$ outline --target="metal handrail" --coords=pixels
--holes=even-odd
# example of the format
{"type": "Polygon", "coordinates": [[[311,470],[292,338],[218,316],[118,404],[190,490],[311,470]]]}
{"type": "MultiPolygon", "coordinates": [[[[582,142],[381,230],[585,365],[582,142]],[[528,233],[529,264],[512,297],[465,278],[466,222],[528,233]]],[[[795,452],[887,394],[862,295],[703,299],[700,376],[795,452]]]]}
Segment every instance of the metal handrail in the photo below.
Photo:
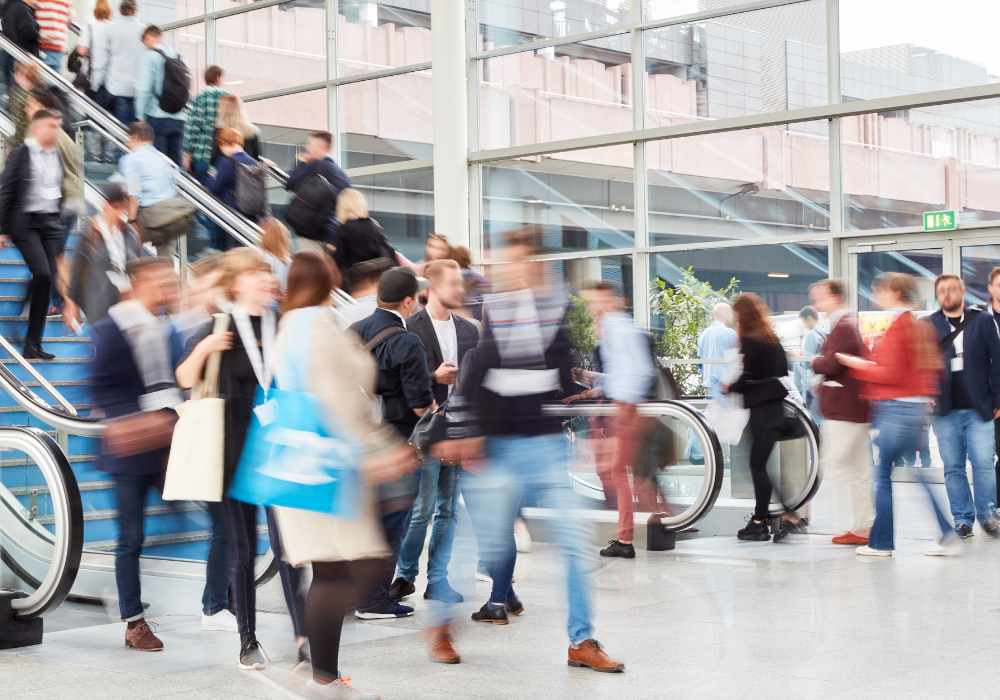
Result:
{"type": "MultiPolygon", "coordinates": [[[[0,346],[23,368],[48,392],[69,415],[76,416],[77,412],[76,408],[68,401],[18,352],[13,347],[3,336],[0,336],[0,346]]],[[[42,399],[35,395],[40,401],[42,399]]]]}

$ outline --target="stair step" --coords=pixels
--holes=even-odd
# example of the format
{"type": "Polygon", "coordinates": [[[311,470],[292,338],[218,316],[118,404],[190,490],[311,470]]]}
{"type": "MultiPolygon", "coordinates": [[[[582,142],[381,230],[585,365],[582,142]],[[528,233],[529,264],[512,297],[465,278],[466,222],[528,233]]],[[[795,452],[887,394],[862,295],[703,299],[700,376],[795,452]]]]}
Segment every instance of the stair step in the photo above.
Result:
{"type": "MultiPolygon", "coordinates": [[[[201,512],[205,510],[202,506],[186,502],[178,505],[153,505],[144,507],[144,516],[152,516],[185,512],[201,512]]],[[[118,508],[84,511],[84,521],[109,520],[117,519],[119,513],[118,508]]],[[[55,516],[44,516],[37,519],[40,524],[49,525],[55,522],[55,516]]]]}
{"type": "MultiPolygon", "coordinates": [[[[211,539],[212,534],[210,529],[155,535],[147,535],[144,540],[144,547],[200,541],[211,539]]],[[[94,551],[113,551],[116,547],[116,540],[104,540],[84,541],[84,549],[94,551]]],[[[266,525],[258,525],[257,535],[267,535],[268,530],[266,525]]]]}
{"type": "MultiPolygon", "coordinates": [[[[25,456],[18,458],[12,458],[0,459],[0,468],[10,467],[33,466],[36,464],[25,456]]],[[[79,454],[77,455],[68,455],[68,460],[71,464],[76,463],[95,462],[99,459],[98,455],[79,454]]],[[[39,484],[37,485],[31,485],[18,489],[10,489],[11,493],[16,496],[25,494],[27,490],[37,489],[38,493],[48,493],[48,486],[39,484]]],[[[113,481],[106,482],[113,487],[113,481]]],[[[79,489],[84,490],[81,483],[79,489]]]]}

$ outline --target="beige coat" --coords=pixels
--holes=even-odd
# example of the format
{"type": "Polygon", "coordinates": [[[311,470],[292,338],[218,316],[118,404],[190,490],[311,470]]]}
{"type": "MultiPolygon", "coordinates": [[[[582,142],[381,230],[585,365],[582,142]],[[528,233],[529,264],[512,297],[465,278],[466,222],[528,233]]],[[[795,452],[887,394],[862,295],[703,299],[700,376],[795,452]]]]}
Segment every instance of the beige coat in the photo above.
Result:
{"type": "MultiPolygon", "coordinates": [[[[320,396],[330,425],[350,433],[363,445],[368,456],[397,447],[403,440],[392,427],[386,424],[376,425],[370,418],[367,397],[373,394],[377,378],[377,366],[372,356],[360,344],[354,335],[341,331],[333,313],[324,311],[317,315],[318,321],[313,331],[308,390],[320,396]]],[[[359,520],[350,520],[309,511],[289,508],[275,508],[286,559],[294,566],[317,561],[337,561],[386,557],[389,553],[374,506],[374,494],[370,486],[362,486],[362,512],[359,520]]],[[[283,317],[276,340],[276,366],[281,368],[283,355],[290,345],[301,341],[287,330],[301,310],[293,310],[283,317]]],[[[280,386],[282,379],[280,370],[276,376],[280,386]]]]}

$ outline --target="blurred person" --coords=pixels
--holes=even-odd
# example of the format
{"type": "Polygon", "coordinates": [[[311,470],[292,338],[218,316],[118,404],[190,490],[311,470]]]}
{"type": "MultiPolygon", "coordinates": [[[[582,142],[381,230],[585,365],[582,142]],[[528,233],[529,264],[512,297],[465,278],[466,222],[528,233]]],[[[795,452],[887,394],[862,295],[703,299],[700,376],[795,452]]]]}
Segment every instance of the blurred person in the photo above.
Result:
{"type": "Polygon", "coordinates": [[[383,273],[394,266],[394,261],[386,258],[376,259],[354,264],[349,271],[350,285],[350,295],[354,300],[354,304],[345,304],[337,307],[341,319],[340,324],[342,329],[346,329],[372,314],[378,306],[378,287],[380,278],[383,273]]]}
{"type": "MultiPolygon", "coordinates": [[[[771,539],[766,521],[769,517],[770,501],[775,491],[767,470],[767,462],[776,443],[789,436],[789,423],[785,417],[783,400],[789,392],[780,380],[788,375],[788,365],[785,353],[769,321],[770,312],[758,296],[751,293],[743,293],[737,298],[733,306],[743,359],[743,372],[731,385],[719,384],[721,393],[739,393],[743,395],[743,404],[750,412],[748,424],[752,441],[749,458],[749,465],[755,493],[755,509],[746,526],[738,531],[737,536],[740,540],[767,541],[771,539]]],[[[781,514],[780,530],[775,536],[775,541],[780,541],[789,531],[798,531],[799,519],[796,513],[786,508],[781,514]]]]}
{"type": "MultiPolygon", "coordinates": [[[[698,339],[698,359],[702,360],[715,359],[726,359],[726,351],[739,347],[739,338],[733,327],[733,310],[730,304],[724,301],[716,304],[713,308],[713,321],[700,335],[698,339]]],[[[709,397],[717,397],[719,384],[726,378],[729,370],[729,365],[725,363],[711,363],[701,365],[701,370],[703,385],[708,388],[709,397]]]]}
{"type": "Polygon", "coordinates": [[[212,134],[212,143],[211,162],[216,163],[222,154],[221,147],[218,141],[218,134],[225,129],[234,129],[242,135],[244,143],[242,148],[255,162],[259,160],[261,155],[259,137],[260,133],[258,128],[250,120],[243,101],[240,97],[228,93],[223,95],[218,99],[216,117],[212,134]]]}
{"type": "MultiPolygon", "coordinates": [[[[406,268],[393,268],[381,275],[378,287],[378,307],[371,315],[351,327],[375,357],[379,370],[376,392],[384,407],[386,421],[395,428],[403,439],[408,439],[421,416],[435,406],[425,349],[419,336],[408,330],[407,321],[417,309],[417,295],[420,290],[420,284],[413,272],[406,268]]],[[[412,509],[412,504],[402,509],[393,509],[382,513],[382,525],[390,552],[378,582],[364,590],[355,603],[355,616],[361,619],[378,619],[411,616],[414,608],[401,605],[390,597],[390,589],[412,509]]]]}
{"type": "Polygon", "coordinates": [[[125,270],[129,261],[145,256],[137,231],[126,222],[129,200],[126,190],[119,184],[108,184],[101,190],[105,201],[103,210],[90,219],[87,231],[74,258],[68,293],[68,302],[63,313],[64,320],[72,329],[79,324],[81,311],[92,326],[106,316],[110,307],[118,303],[123,292],[128,292],[129,286],[125,270]]]}
{"type": "Polygon", "coordinates": [[[119,121],[127,125],[137,121],[134,101],[138,83],[139,69],[145,50],[142,38],[146,25],[140,22],[136,16],[137,5],[136,0],[122,0],[118,10],[120,15],[103,33],[102,48],[90,47],[96,53],[91,69],[91,83],[101,85],[106,92],[104,107],[119,121]]]}
{"type": "Polygon", "coordinates": [[[339,666],[339,651],[345,611],[362,591],[379,578],[389,553],[376,512],[374,486],[393,477],[416,459],[412,450],[391,426],[372,422],[364,395],[373,396],[378,369],[370,354],[361,349],[351,335],[340,330],[331,313],[315,313],[308,352],[309,368],[303,373],[308,385],[295,386],[287,366],[301,355],[301,336],[294,331],[301,315],[310,313],[310,307],[326,307],[336,279],[327,256],[312,252],[298,252],[292,259],[281,324],[275,347],[278,383],[281,387],[310,392],[320,397],[324,418],[336,433],[347,433],[363,448],[364,458],[358,469],[362,475],[359,518],[350,519],[290,508],[275,508],[285,554],[292,566],[312,565],[312,580],[305,602],[305,620],[312,656],[312,673],[305,690],[310,697],[362,700],[379,696],[357,691],[339,666]]]}
{"type": "Polygon", "coordinates": [[[272,272],[279,278],[281,292],[285,291],[287,284],[289,267],[291,260],[291,239],[289,229],[278,219],[272,216],[263,219],[259,225],[263,232],[260,244],[261,249],[272,268],[272,272]]]}
{"type": "Polygon", "coordinates": [[[369,217],[368,205],[363,193],[356,189],[348,187],[342,190],[338,196],[336,207],[336,218],[340,225],[332,235],[332,244],[335,248],[333,256],[346,282],[345,292],[351,293],[349,272],[354,265],[370,260],[381,258],[395,259],[395,251],[389,243],[384,230],[378,223],[369,217]]]}
{"type": "Polygon", "coordinates": [[[820,457],[824,476],[831,479],[840,478],[850,484],[853,524],[849,531],[832,539],[833,544],[864,545],[868,543],[870,529],[875,516],[872,495],[872,456],[868,418],[869,408],[868,401],[862,397],[862,382],[850,375],[837,358],[838,353],[864,358],[869,354],[859,331],[856,317],[844,304],[842,281],[838,279],[827,279],[812,284],[809,289],[810,304],[818,311],[827,315],[831,329],[817,357],[809,364],[814,375],[822,375],[818,387],[818,405],[824,418],[820,457]]]}
{"type": "MultiPolygon", "coordinates": [[[[191,388],[202,378],[207,358],[214,352],[222,352],[219,372],[219,397],[225,399],[224,468],[223,493],[227,493],[237,466],[253,412],[256,388],[271,386],[274,368],[274,349],[277,319],[270,306],[278,295],[278,281],[264,257],[252,248],[237,248],[223,254],[219,266],[218,287],[230,304],[228,332],[214,333],[214,318],[188,341],[186,352],[176,370],[177,383],[184,389],[191,388]]],[[[223,496],[221,507],[226,529],[226,542],[229,552],[231,594],[240,636],[239,667],[244,670],[261,669],[265,664],[265,658],[256,635],[256,592],[254,570],[257,551],[257,506],[223,496]]],[[[283,559],[281,540],[272,508],[266,508],[269,537],[278,567],[284,595],[299,646],[298,663],[309,664],[300,572],[283,559]]]]}
{"type": "MultiPolygon", "coordinates": [[[[99,106],[107,107],[107,91],[103,86],[104,76],[99,76],[100,82],[95,82],[95,75],[94,66],[99,62],[106,66],[108,59],[107,53],[108,48],[105,36],[107,30],[112,26],[113,10],[109,0],[97,0],[94,6],[93,13],[94,21],[87,23],[82,30],[75,50],[84,60],[89,81],[89,89],[87,94],[92,97],[99,106]]],[[[94,140],[100,141],[101,137],[93,132],[94,140]]]]}
{"type": "Polygon", "coordinates": [[[0,228],[8,235],[20,252],[31,274],[26,296],[29,308],[28,323],[22,355],[29,359],[54,359],[54,355],[42,350],[41,339],[48,313],[51,285],[57,274],[57,258],[62,246],[61,208],[64,200],[62,187],[64,171],[57,143],[61,132],[62,116],[60,112],[42,109],[34,112],[31,125],[33,135],[11,152],[0,178],[0,228]]]}
{"type": "Polygon", "coordinates": [[[235,129],[226,128],[216,131],[216,138],[221,154],[215,162],[216,173],[210,180],[209,188],[216,197],[233,210],[239,212],[236,203],[237,172],[236,168],[237,164],[255,166],[256,162],[243,148],[243,135],[235,129]]]}
{"type": "MultiPolygon", "coordinates": [[[[800,320],[806,330],[806,334],[801,341],[801,351],[791,349],[788,354],[793,356],[814,357],[820,355],[828,333],[819,323],[819,315],[815,308],[807,305],[799,311],[800,320]]],[[[822,417],[816,398],[816,375],[811,369],[809,364],[805,362],[797,362],[792,365],[796,385],[802,397],[805,406],[810,412],[816,422],[820,424],[822,417]]]]}
{"type": "MultiPolygon", "coordinates": [[[[458,464],[444,464],[430,454],[421,455],[423,459],[418,494],[400,552],[397,577],[390,588],[389,597],[398,601],[416,592],[414,582],[419,572],[419,559],[424,547],[428,525],[433,516],[433,527],[428,548],[427,585],[424,598],[449,602],[463,602],[463,597],[451,587],[448,581],[448,569],[457,523],[457,506],[459,483],[458,464]]],[[[452,260],[440,260],[427,265],[425,272],[430,283],[427,306],[413,314],[407,321],[407,326],[423,343],[435,402],[440,406],[446,402],[455,383],[460,361],[466,352],[478,344],[480,334],[473,324],[453,312],[460,306],[464,287],[458,264],[452,260]]]]}
{"type": "MultiPolygon", "coordinates": [[[[988,278],[988,285],[987,289],[991,296],[991,300],[987,308],[987,310],[997,329],[1000,334],[1000,280],[996,279],[1000,276],[1000,267],[994,267],[990,272],[988,278]]],[[[1000,517],[1000,459],[997,459],[995,471],[998,484],[998,496],[996,502],[998,505],[997,512],[997,516],[1000,517]]],[[[1000,446],[1000,418],[994,418],[994,424],[995,444],[1000,446]]]]}
{"type": "MultiPolygon", "coordinates": [[[[142,42],[147,50],[141,55],[135,93],[135,114],[137,120],[147,122],[154,132],[154,144],[156,149],[165,155],[179,167],[182,163],[181,152],[187,108],[183,106],[176,111],[168,111],[162,107],[165,94],[173,87],[169,82],[170,74],[166,66],[167,59],[178,59],[180,54],[163,42],[162,32],[157,25],[148,25],[142,35],[142,42]]],[[[189,90],[190,84],[182,87],[189,90]]]]}
{"type": "MultiPolygon", "coordinates": [[[[857,548],[857,554],[865,556],[891,556],[894,548],[894,531],[891,471],[893,462],[905,449],[914,447],[919,426],[925,422],[933,401],[940,391],[938,374],[941,370],[940,351],[936,344],[932,327],[918,322],[912,312],[919,300],[916,284],[910,276],[899,273],[882,273],[873,280],[872,291],[876,305],[892,314],[892,323],[876,346],[870,362],[847,354],[837,355],[839,361],[848,368],[848,374],[864,383],[862,396],[872,402],[873,425],[878,431],[879,458],[875,473],[875,517],[868,544],[857,548]]],[[[924,552],[934,556],[960,554],[963,548],[962,542],[949,523],[927,483],[922,479],[943,536],[940,542],[924,552]]]]}
{"type": "Polygon", "coordinates": [[[513,615],[524,610],[511,588],[516,552],[513,530],[517,510],[526,489],[538,494],[541,506],[554,509],[551,532],[565,563],[569,645],[568,665],[608,672],[624,671],[624,663],[611,659],[593,635],[590,574],[596,563],[587,556],[585,524],[571,512],[575,501],[568,475],[569,444],[563,435],[561,420],[543,415],[543,404],[555,398],[560,388],[568,394],[576,393],[570,357],[572,345],[565,331],[568,296],[562,289],[543,288],[544,263],[529,259],[537,253],[537,231],[529,227],[508,232],[507,246],[499,258],[506,262],[497,270],[501,293],[488,296],[482,342],[464,357],[460,383],[449,404],[448,439],[430,450],[438,458],[461,462],[464,469],[481,473],[482,479],[462,483],[469,510],[488,525],[484,557],[494,581],[489,600],[471,617],[476,622],[508,625],[508,607],[513,615]]]}
{"type": "Polygon", "coordinates": [[[408,267],[414,271],[416,275],[423,276],[424,267],[428,262],[450,258],[451,250],[445,235],[432,232],[428,234],[425,244],[423,258],[419,261],[415,263],[409,260],[399,251],[396,252],[396,258],[399,265],[408,267]]]}
{"type": "Polygon", "coordinates": [[[63,59],[67,50],[67,39],[68,25],[74,16],[73,5],[69,0],[37,0],[35,6],[35,14],[39,29],[39,48],[43,54],[41,58],[45,64],[55,72],[61,75],[63,59]]]}
{"type": "Polygon", "coordinates": [[[7,141],[7,149],[12,149],[22,144],[27,135],[30,124],[30,119],[26,112],[27,99],[30,92],[37,89],[44,89],[44,83],[41,78],[40,71],[36,65],[15,62],[13,70],[13,82],[9,94],[8,109],[15,126],[15,132],[7,141]]]}
{"type": "Polygon", "coordinates": [[[319,131],[310,134],[307,139],[305,151],[297,154],[298,165],[289,176],[285,186],[289,192],[298,193],[308,186],[308,180],[313,176],[319,176],[326,180],[333,189],[333,200],[325,203],[329,210],[329,221],[322,223],[316,231],[294,231],[299,238],[300,249],[314,250],[325,254],[327,250],[326,246],[330,241],[339,224],[336,218],[336,203],[340,192],[352,185],[350,179],[329,153],[333,138],[329,132],[319,131]]]}
{"type": "MultiPolygon", "coordinates": [[[[178,191],[175,179],[175,171],[169,162],[159,155],[153,145],[154,135],[150,126],[142,121],[130,124],[128,144],[131,151],[120,159],[118,168],[130,195],[130,205],[127,223],[137,225],[145,241],[150,237],[139,221],[143,209],[177,196],[178,191]]],[[[156,245],[157,255],[163,258],[172,258],[175,242],[156,245]]]]}
{"type": "Polygon", "coordinates": [[[972,526],[977,519],[984,532],[991,538],[1000,537],[1000,529],[996,521],[996,476],[994,468],[995,445],[993,420],[1000,415],[1000,337],[990,315],[964,303],[966,290],[962,279],[956,275],[942,274],[935,280],[935,292],[941,308],[926,319],[935,327],[939,347],[943,354],[944,370],[940,377],[940,391],[934,412],[933,425],[944,467],[945,483],[956,532],[963,540],[973,536],[972,526]],[[974,491],[970,491],[966,467],[967,461],[971,466],[974,491]]]}
{"type": "Polygon", "coordinates": [[[2,25],[4,35],[16,46],[23,51],[35,57],[41,57],[39,42],[41,34],[40,27],[36,17],[37,0],[8,0],[2,7],[2,25]]]}
{"type": "Polygon", "coordinates": [[[189,172],[204,186],[208,186],[208,172],[215,160],[212,156],[212,152],[217,146],[215,139],[215,127],[220,99],[228,93],[222,86],[224,72],[221,67],[214,65],[208,67],[204,73],[205,90],[200,93],[192,100],[185,126],[182,147],[182,167],[189,172]]]}
{"type": "MultiPolygon", "coordinates": [[[[129,261],[125,267],[134,298],[111,307],[108,315],[93,326],[95,356],[91,385],[95,402],[110,420],[146,410],[171,410],[182,400],[174,382],[169,349],[169,324],[160,318],[164,307],[177,296],[177,278],[167,261],[149,257],[129,261]],[[150,403],[153,394],[158,400],[150,403]]],[[[147,624],[141,598],[140,559],[143,542],[144,506],[147,493],[162,484],[167,448],[124,457],[116,457],[102,449],[100,469],[112,475],[114,481],[119,530],[115,555],[115,574],[121,618],[127,624],[125,646],[140,651],[160,651],[164,646],[147,624]]]]}
{"type": "Polygon", "coordinates": [[[471,253],[468,247],[460,246],[450,248],[450,257],[458,263],[462,274],[465,290],[461,309],[457,313],[474,319],[478,322],[482,321],[482,309],[484,296],[492,292],[492,285],[489,279],[473,269],[471,261],[471,253]]]}

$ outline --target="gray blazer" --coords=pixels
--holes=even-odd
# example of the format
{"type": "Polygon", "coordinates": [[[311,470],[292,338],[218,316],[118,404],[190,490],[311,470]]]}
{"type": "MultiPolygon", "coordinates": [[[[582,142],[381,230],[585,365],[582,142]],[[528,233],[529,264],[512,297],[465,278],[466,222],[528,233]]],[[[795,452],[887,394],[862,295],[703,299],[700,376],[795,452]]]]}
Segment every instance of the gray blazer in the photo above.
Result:
{"type": "MultiPolygon", "coordinates": [[[[107,316],[109,307],[119,302],[119,292],[106,273],[112,269],[108,248],[103,236],[91,221],[86,236],[81,239],[74,260],[68,293],[68,297],[80,307],[91,325],[107,316]]],[[[124,226],[126,261],[150,254],[143,249],[137,233],[131,226],[124,226]]]]}

